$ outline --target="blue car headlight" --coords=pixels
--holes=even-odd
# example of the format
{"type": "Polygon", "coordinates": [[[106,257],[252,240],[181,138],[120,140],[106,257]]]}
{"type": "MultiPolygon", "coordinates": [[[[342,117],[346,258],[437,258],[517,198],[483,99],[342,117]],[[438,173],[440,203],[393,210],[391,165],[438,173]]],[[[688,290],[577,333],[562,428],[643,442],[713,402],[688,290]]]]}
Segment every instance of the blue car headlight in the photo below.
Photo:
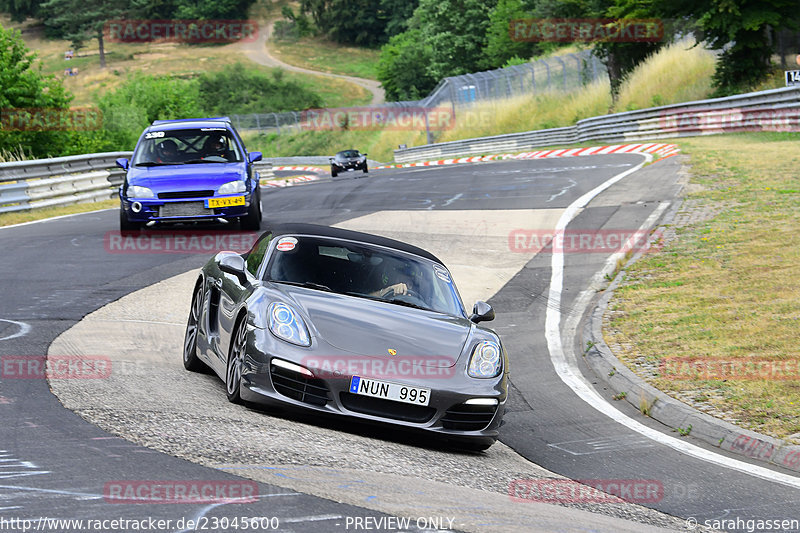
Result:
{"type": "Polygon", "coordinates": [[[274,302],[268,307],[269,319],[269,330],[277,337],[288,342],[302,346],[310,346],[310,338],[307,327],[302,319],[289,305],[278,302],[274,302]]]}
{"type": "Polygon", "coordinates": [[[481,341],[473,348],[468,367],[468,376],[475,378],[492,378],[498,376],[502,368],[502,360],[500,347],[497,343],[490,341],[481,341]]]}
{"type": "Polygon", "coordinates": [[[127,186],[127,196],[134,198],[154,198],[155,196],[153,192],[150,188],[139,186],[127,186]]]}
{"type": "Polygon", "coordinates": [[[228,182],[220,186],[217,192],[218,195],[241,193],[246,191],[246,187],[245,182],[240,180],[228,182]]]}

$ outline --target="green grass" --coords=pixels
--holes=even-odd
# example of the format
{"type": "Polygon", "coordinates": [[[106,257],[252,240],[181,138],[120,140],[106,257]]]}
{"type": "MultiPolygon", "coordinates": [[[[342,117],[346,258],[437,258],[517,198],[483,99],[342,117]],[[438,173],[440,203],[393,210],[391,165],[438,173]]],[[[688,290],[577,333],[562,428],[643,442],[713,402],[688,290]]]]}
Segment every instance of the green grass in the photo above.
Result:
{"type": "Polygon", "coordinates": [[[111,199],[96,202],[76,204],[65,206],[52,207],[33,210],[10,213],[4,213],[0,214],[0,226],[6,226],[53,217],[118,207],[119,203],[119,199],[111,199]]]}
{"type": "Polygon", "coordinates": [[[286,63],[318,71],[347,75],[370,79],[377,79],[376,67],[380,53],[379,49],[343,46],[321,38],[304,38],[296,40],[272,40],[270,46],[276,56],[286,63]]]}
{"type": "MultiPolygon", "coordinates": [[[[800,223],[800,192],[795,192],[800,155],[800,134],[752,133],[679,140],[682,151],[691,157],[693,191],[688,199],[723,209],[714,219],[677,229],[679,237],[660,250],[628,268],[628,275],[612,301],[613,316],[605,340],[626,347],[618,356],[636,371],[641,357],[650,362],[691,357],[742,364],[762,359],[800,362],[797,333],[800,322],[800,223]]],[[[739,421],[744,427],[781,438],[800,432],[800,380],[752,379],[701,379],[708,376],[680,374],[677,380],[662,374],[650,380],[655,386],[672,394],[689,393],[739,421]]]]}

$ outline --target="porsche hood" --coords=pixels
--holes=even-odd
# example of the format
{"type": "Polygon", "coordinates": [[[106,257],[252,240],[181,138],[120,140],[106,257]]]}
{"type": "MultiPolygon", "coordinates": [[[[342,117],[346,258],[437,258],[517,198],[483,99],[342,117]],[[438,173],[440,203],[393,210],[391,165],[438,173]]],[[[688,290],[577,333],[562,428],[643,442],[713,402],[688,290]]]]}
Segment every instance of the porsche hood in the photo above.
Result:
{"type": "Polygon", "coordinates": [[[469,336],[472,323],[466,319],[368,299],[286,286],[279,288],[311,321],[310,327],[327,343],[340,350],[361,356],[386,358],[397,357],[424,357],[426,366],[451,367],[456,363],[469,336]]]}

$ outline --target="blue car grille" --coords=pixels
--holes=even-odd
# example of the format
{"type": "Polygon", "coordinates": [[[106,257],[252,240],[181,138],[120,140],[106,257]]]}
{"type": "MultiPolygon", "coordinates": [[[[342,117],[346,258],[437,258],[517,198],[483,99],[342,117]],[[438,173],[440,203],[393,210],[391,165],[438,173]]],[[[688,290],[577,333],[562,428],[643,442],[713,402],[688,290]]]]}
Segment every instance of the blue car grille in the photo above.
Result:
{"type": "Polygon", "coordinates": [[[214,190],[199,190],[197,191],[183,191],[167,192],[159,193],[158,196],[159,199],[169,199],[192,198],[202,198],[209,197],[214,195],[214,190]]]}
{"type": "Polygon", "coordinates": [[[459,404],[448,409],[445,414],[440,420],[443,427],[446,429],[466,431],[478,431],[484,429],[494,418],[497,406],[475,405],[459,404]]]}
{"type": "Polygon", "coordinates": [[[314,378],[309,378],[297,372],[271,364],[270,370],[273,386],[278,393],[301,402],[307,403],[319,406],[324,406],[329,400],[329,390],[326,384],[322,380],[314,378]]]}

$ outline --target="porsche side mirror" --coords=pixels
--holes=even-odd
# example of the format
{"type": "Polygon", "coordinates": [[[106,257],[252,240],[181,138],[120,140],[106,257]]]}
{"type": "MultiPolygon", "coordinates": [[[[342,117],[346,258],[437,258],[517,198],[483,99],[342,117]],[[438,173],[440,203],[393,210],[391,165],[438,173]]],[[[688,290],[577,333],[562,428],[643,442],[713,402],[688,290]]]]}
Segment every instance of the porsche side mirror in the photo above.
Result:
{"type": "Polygon", "coordinates": [[[242,285],[246,282],[245,265],[245,261],[243,257],[237,254],[224,255],[220,260],[219,265],[220,271],[236,276],[242,285]]]}
{"type": "Polygon", "coordinates": [[[126,158],[117,158],[115,162],[117,166],[124,170],[127,170],[129,166],[129,160],[126,158]]]}
{"type": "Polygon", "coordinates": [[[254,163],[262,160],[263,156],[262,152],[255,151],[249,153],[249,162],[254,163]]]}
{"type": "Polygon", "coordinates": [[[490,321],[494,320],[495,316],[493,308],[487,303],[483,301],[477,301],[474,306],[473,310],[473,314],[470,316],[470,320],[475,323],[483,321],[490,321]]]}

